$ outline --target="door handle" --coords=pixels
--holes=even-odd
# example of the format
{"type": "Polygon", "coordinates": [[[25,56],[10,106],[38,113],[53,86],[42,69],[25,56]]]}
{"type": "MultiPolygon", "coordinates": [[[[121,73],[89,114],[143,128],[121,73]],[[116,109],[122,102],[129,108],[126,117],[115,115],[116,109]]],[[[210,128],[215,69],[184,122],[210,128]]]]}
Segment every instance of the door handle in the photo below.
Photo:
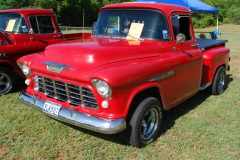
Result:
{"type": "Polygon", "coordinates": [[[34,41],[34,38],[32,37],[29,38],[31,39],[29,40],[34,41]]]}
{"type": "Polygon", "coordinates": [[[198,43],[194,43],[194,44],[189,45],[192,47],[200,46],[199,45],[198,43]]]}

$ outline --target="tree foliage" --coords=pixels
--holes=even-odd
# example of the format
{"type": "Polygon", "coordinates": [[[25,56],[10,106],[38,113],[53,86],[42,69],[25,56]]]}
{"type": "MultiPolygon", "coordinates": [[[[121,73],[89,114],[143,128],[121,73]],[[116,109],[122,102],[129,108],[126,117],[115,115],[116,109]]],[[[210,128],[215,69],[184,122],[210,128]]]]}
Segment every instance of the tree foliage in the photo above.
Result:
{"type": "MultiPolygon", "coordinates": [[[[0,10],[6,9],[17,8],[43,8],[50,9],[54,11],[58,17],[58,21],[60,25],[77,26],[83,26],[83,24],[87,26],[91,26],[97,19],[98,14],[98,10],[103,6],[109,4],[134,1],[136,0],[0,0],[0,10]]],[[[218,17],[220,23],[229,23],[240,24],[240,0],[200,0],[203,2],[215,7],[219,8],[219,12],[218,17]]],[[[194,27],[203,27],[216,25],[217,15],[211,14],[193,14],[194,27]]]]}
{"type": "Polygon", "coordinates": [[[194,27],[196,28],[210,26],[215,26],[217,21],[217,15],[218,17],[219,23],[225,23],[240,24],[240,0],[201,0],[201,1],[219,9],[219,13],[218,15],[210,14],[197,14],[199,15],[194,14],[193,17],[194,27]]]}

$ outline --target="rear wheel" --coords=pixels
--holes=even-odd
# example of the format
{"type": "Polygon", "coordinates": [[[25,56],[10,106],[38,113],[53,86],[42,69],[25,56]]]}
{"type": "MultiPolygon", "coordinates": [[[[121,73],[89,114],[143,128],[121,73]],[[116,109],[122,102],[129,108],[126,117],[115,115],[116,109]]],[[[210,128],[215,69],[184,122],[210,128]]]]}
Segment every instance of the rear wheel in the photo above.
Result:
{"type": "Polygon", "coordinates": [[[9,69],[2,67],[0,67],[0,95],[6,94],[10,92],[13,89],[15,82],[14,80],[12,71],[9,70],[9,69]]]}
{"type": "Polygon", "coordinates": [[[211,88],[211,93],[214,95],[218,95],[222,93],[225,89],[226,85],[226,71],[224,66],[220,66],[222,67],[219,67],[215,75],[211,88]]]}
{"type": "Polygon", "coordinates": [[[137,107],[130,121],[129,128],[130,126],[130,144],[136,147],[141,148],[157,139],[161,124],[162,120],[162,107],[158,99],[157,99],[153,97],[148,97],[143,100],[137,107]]]}

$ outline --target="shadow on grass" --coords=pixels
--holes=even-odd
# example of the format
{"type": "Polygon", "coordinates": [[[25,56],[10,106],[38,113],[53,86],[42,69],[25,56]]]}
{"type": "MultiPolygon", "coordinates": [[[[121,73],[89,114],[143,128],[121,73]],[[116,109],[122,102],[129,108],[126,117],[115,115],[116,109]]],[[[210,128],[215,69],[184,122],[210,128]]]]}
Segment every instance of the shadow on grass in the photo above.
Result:
{"type": "MultiPolygon", "coordinates": [[[[197,107],[209,97],[210,95],[204,91],[201,91],[187,100],[176,106],[168,111],[166,111],[164,112],[164,116],[160,132],[158,137],[162,135],[172,128],[174,125],[176,120],[190,111],[196,108],[197,107]]],[[[110,135],[99,133],[85,129],[74,126],[73,125],[62,122],[60,122],[79,131],[108,141],[123,145],[129,145],[129,137],[126,131],[124,131],[120,133],[110,135]]]]}
{"type": "MultiPolygon", "coordinates": [[[[197,107],[209,97],[212,95],[210,94],[209,93],[209,89],[208,89],[201,91],[195,95],[181,103],[168,111],[165,112],[162,127],[162,129],[160,133],[161,135],[165,133],[166,133],[167,130],[171,129],[174,125],[176,120],[182,116],[186,114],[197,107]]],[[[232,82],[233,80],[232,75],[226,75],[226,86],[225,91],[228,87],[228,84],[232,82]]]]}
{"type": "Polygon", "coordinates": [[[232,78],[232,74],[227,74],[226,77],[226,86],[225,91],[228,87],[228,86],[230,83],[231,82],[235,79],[232,78]]]}

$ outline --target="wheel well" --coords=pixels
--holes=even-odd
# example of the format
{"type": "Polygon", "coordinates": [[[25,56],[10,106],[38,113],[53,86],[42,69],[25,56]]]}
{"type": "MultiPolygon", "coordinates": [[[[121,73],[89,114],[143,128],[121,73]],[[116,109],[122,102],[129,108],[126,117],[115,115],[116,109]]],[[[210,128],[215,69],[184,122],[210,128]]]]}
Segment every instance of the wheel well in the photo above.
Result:
{"type": "Polygon", "coordinates": [[[7,69],[14,70],[14,69],[10,64],[4,63],[0,63],[0,67],[9,68],[7,69]]]}
{"type": "Polygon", "coordinates": [[[10,70],[11,71],[13,71],[11,72],[17,75],[19,74],[16,72],[14,67],[9,64],[5,63],[0,63],[0,67],[6,68],[10,70]]]}
{"type": "Polygon", "coordinates": [[[222,65],[219,65],[214,72],[212,79],[212,83],[218,70],[221,66],[224,66],[222,67],[226,68],[226,64],[222,64],[222,65]]]}
{"type": "Polygon", "coordinates": [[[151,87],[153,88],[149,88],[138,93],[134,98],[131,103],[128,114],[126,121],[127,119],[127,122],[129,122],[138,105],[140,104],[142,100],[148,97],[154,97],[159,100],[160,104],[162,104],[162,102],[159,90],[157,87],[151,87]]]}

